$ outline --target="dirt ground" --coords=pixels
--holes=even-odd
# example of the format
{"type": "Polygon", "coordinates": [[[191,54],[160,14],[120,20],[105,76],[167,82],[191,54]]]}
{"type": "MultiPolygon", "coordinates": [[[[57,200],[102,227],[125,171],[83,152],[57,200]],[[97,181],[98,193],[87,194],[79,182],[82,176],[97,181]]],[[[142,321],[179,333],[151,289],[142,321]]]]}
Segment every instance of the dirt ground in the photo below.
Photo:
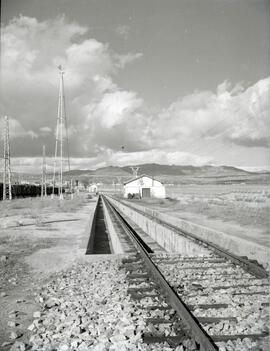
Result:
{"type": "Polygon", "coordinates": [[[90,231],[88,231],[95,204],[96,199],[88,199],[81,194],[73,198],[62,201],[48,198],[44,199],[39,198],[17,199],[0,203],[0,334],[0,350],[7,350],[14,341],[17,335],[17,340],[23,341],[27,338],[28,326],[33,322],[33,313],[38,311],[38,305],[35,297],[41,286],[45,284],[54,273],[72,266],[73,263],[85,260],[85,252],[90,231]],[[13,332],[13,336],[14,340],[11,339],[13,332]]]}
{"type": "MultiPolygon", "coordinates": [[[[43,199],[37,198],[17,199],[0,203],[0,345],[0,349],[4,351],[9,349],[15,340],[24,341],[28,339],[31,332],[27,329],[33,321],[33,314],[39,311],[39,301],[35,300],[42,286],[51,280],[54,274],[70,267],[76,262],[83,262],[89,258],[85,253],[90,231],[89,227],[97,199],[87,199],[83,194],[71,200],[60,201],[56,199],[43,199]]],[[[205,190],[201,195],[198,189],[185,190],[182,188],[175,198],[161,199],[138,200],[139,203],[182,218],[227,232],[232,235],[244,236],[264,245],[269,245],[269,202],[270,192],[263,191],[246,194],[234,192],[214,191],[205,190]]]]}

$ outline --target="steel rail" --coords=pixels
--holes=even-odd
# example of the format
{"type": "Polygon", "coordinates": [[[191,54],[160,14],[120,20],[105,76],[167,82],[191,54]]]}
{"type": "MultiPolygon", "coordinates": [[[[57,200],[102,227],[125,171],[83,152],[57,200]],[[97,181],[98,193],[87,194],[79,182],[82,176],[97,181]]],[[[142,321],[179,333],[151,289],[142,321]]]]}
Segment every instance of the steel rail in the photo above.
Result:
{"type": "Polygon", "coordinates": [[[135,231],[123,217],[115,207],[111,204],[106,196],[102,195],[105,199],[105,203],[111,208],[113,212],[117,214],[120,223],[122,227],[130,238],[140,254],[144,262],[149,273],[154,279],[154,280],[159,286],[178,315],[183,322],[188,328],[191,332],[193,336],[196,341],[201,346],[200,350],[205,351],[215,351],[219,349],[215,344],[211,337],[205,332],[198,321],[189,310],[185,304],[174,290],[168,283],[163,275],[158,268],[154,263],[150,257],[146,249],[142,243],[138,240],[138,236],[135,231]]]}
{"type": "Polygon", "coordinates": [[[116,201],[129,208],[143,215],[160,224],[176,231],[178,234],[196,242],[197,243],[206,245],[209,248],[216,252],[221,256],[229,260],[235,264],[240,266],[249,273],[259,278],[268,278],[269,276],[266,270],[261,266],[243,257],[238,256],[223,249],[219,246],[213,243],[200,238],[197,235],[190,233],[178,228],[178,227],[152,215],[150,213],[146,213],[138,209],[128,205],[120,200],[111,197],[116,201]]]}

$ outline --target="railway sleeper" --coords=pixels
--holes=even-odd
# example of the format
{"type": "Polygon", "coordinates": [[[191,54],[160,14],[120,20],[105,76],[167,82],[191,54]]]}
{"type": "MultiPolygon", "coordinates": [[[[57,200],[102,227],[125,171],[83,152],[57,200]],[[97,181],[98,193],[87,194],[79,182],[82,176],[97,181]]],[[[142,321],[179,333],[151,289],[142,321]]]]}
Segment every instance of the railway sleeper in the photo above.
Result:
{"type": "Polygon", "coordinates": [[[268,286],[270,285],[266,283],[262,283],[260,284],[239,284],[227,286],[220,286],[212,287],[213,290],[219,290],[235,288],[247,288],[252,286],[255,287],[261,287],[268,286]]]}
{"type": "Polygon", "coordinates": [[[210,335],[213,341],[216,342],[226,341],[233,340],[248,338],[256,340],[269,336],[269,333],[267,332],[263,333],[253,334],[241,334],[223,335],[210,335]]]}
{"type": "MultiPolygon", "coordinates": [[[[235,277],[233,273],[229,274],[215,275],[216,276],[212,277],[213,274],[211,274],[210,278],[209,278],[209,274],[203,274],[203,276],[199,276],[181,277],[181,280],[184,281],[205,281],[209,282],[209,279],[211,278],[214,278],[214,281],[210,282],[213,283],[218,280],[224,280],[224,277],[229,276],[233,276],[233,280],[243,280],[243,275],[236,276],[235,277]]],[[[249,277],[245,278],[244,276],[244,279],[250,279],[249,277]]]]}
{"type": "Polygon", "coordinates": [[[153,259],[154,262],[158,264],[169,265],[180,264],[185,263],[183,264],[190,263],[224,263],[228,262],[226,260],[221,258],[222,259],[188,259],[170,260],[161,260],[163,261],[153,259]]]}
{"type": "Polygon", "coordinates": [[[127,279],[131,280],[135,280],[139,279],[144,280],[149,280],[149,277],[147,273],[130,273],[126,275],[127,279]]]}
{"type": "MultiPolygon", "coordinates": [[[[217,269],[222,269],[232,267],[232,266],[229,262],[229,264],[220,265],[206,266],[177,266],[177,269],[180,270],[203,270],[208,271],[210,269],[216,270],[217,269]]],[[[163,268],[162,266],[161,268],[163,268]]]]}
{"type": "Polygon", "coordinates": [[[187,305],[190,310],[194,310],[198,308],[205,309],[215,309],[228,308],[229,306],[229,304],[223,304],[225,303],[220,304],[216,303],[217,304],[199,304],[195,305],[189,304],[187,305]]]}
{"type": "Polygon", "coordinates": [[[236,292],[229,292],[229,296],[231,295],[232,297],[240,295],[267,295],[270,293],[263,291],[248,291],[240,292],[242,291],[237,292],[238,287],[232,287],[216,289],[212,288],[200,286],[196,286],[192,287],[189,287],[189,291],[185,291],[185,287],[179,287],[175,288],[177,292],[178,293],[182,296],[189,297],[187,298],[196,297],[196,296],[191,294],[195,293],[201,297],[208,296],[212,293],[212,289],[215,291],[220,290],[225,290],[232,289],[236,292]],[[205,291],[208,290],[209,288],[209,291],[205,291]]]}
{"type": "Polygon", "coordinates": [[[262,291],[259,291],[255,292],[238,292],[232,293],[232,296],[243,295],[269,295],[269,292],[262,291]]]}
{"type": "Polygon", "coordinates": [[[152,291],[156,290],[156,286],[148,286],[144,287],[136,287],[128,288],[127,293],[128,291],[128,294],[138,293],[147,292],[154,292],[152,291]]]}
{"type": "Polygon", "coordinates": [[[168,319],[164,318],[147,318],[146,321],[147,324],[172,324],[176,322],[175,314],[173,317],[168,319]]]}
{"type": "Polygon", "coordinates": [[[170,311],[169,310],[173,311],[173,308],[172,307],[168,305],[169,306],[161,306],[149,305],[145,307],[142,309],[149,310],[159,310],[163,311],[166,310],[170,311]]]}
{"type": "Polygon", "coordinates": [[[124,265],[129,264],[138,264],[138,262],[142,262],[141,263],[143,262],[137,257],[133,257],[135,258],[126,258],[122,259],[122,262],[124,265]]]}
{"type": "Polygon", "coordinates": [[[119,266],[119,269],[125,269],[127,271],[132,271],[137,270],[141,268],[141,263],[137,262],[139,263],[133,262],[135,263],[126,264],[119,266]]]}
{"type": "Polygon", "coordinates": [[[235,317],[196,317],[199,322],[203,324],[217,323],[224,320],[237,322],[237,318],[235,317]]]}
{"type": "Polygon", "coordinates": [[[137,300],[141,300],[145,298],[160,298],[160,294],[156,293],[152,294],[148,294],[142,293],[140,294],[138,291],[137,293],[133,292],[135,293],[130,293],[131,298],[137,300]]]}
{"type": "Polygon", "coordinates": [[[148,344],[163,343],[167,342],[171,347],[176,347],[180,344],[185,344],[185,341],[190,341],[190,343],[194,343],[194,350],[198,350],[199,349],[198,345],[194,340],[188,339],[187,335],[184,333],[178,333],[178,335],[174,336],[168,336],[162,335],[157,336],[149,334],[144,334],[142,338],[144,343],[148,344]]]}

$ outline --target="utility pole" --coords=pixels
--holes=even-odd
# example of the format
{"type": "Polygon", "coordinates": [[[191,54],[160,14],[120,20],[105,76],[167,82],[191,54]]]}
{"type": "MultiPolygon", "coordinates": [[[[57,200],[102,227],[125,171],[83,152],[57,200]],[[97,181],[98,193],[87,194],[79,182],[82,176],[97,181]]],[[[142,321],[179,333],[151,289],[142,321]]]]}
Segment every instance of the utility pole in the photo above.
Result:
{"type": "Polygon", "coordinates": [[[70,188],[71,198],[72,200],[74,196],[73,193],[73,180],[71,177],[70,184],[70,188]]]}
{"type": "Polygon", "coordinates": [[[46,196],[47,196],[47,192],[46,177],[46,148],[44,144],[43,146],[43,154],[42,171],[42,176],[41,193],[41,197],[46,196]]]}
{"type": "Polygon", "coordinates": [[[53,180],[53,196],[56,182],[56,174],[58,168],[58,173],[59,177],[58,178],[59,182],[58,189],[58,194],[60,199],[63,199],[63,172],[64,164],[63,166],[64,158],[64,130],[65,128],[66,148],[66,154],[68,165],[68,170],[70,171],[69,147],[68,136],[68,132],[66,114],[65,98],[64,89],[64,81],[63,76],[65,72],[62,66],[58,66],[60,77],[60,79],[58,105],[57,123],[56,132],[55,155],[54,159],[53,180]]]}
{"type": "Polygon", "coordinates": [[[12,199],[11,176],[10,155],[10,150],[9,129],[9,120],[7,116],[5,116],[4,119],[4,156],[3,154],[4,162],[3,185],[3,200],[12,199]]]}
{"type": "Polygon", "coordinates": [[[117,180],[119,185],[119,192],[121,190],[122,186],[122,177],[121,176],[117,176],[117,180]]]}
{"type": "Polygon", "coordinates": [[[130,167],[132,171],[134,179],[135,178],[137,178],[139,169],[141,167],[136,167],[132,166],[134,167],[130,167]]]}

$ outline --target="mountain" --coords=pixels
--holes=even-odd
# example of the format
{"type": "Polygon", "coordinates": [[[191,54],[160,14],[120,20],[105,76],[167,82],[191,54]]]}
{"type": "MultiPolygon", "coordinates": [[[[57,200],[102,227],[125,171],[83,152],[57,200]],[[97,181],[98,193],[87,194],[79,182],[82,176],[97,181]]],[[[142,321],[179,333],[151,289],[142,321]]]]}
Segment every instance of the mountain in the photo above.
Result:
{"type": "MultiPolygon", "coordinates": [[[[234,182],[240,183],[269,184],[270,180],[269,173],[256,173],[246,169],[241,169],[229,166],[203,166],[199,167],[188,165],[181,166],[175,165],[164,165],[152,163],[147,164],[140,164],[132,167],[139,167],[138,175],[145,174],[155,177],[165,183],[183,184],[208,183],[221,183],[221,184],[234,182]]],[[[109,166],[91,170],[72,170],[68,172],[64,172],[64,176],[66,180],[71,179],[77,179],[87,184],[90,182],[96,183],[101,182],[105,184],[120,183],[129,180],[133,177],[132,173],[131,166],[120,167],[114,166],[109,166]]],[[[35,181],[40,182],[40,175],[16,173],[12,174],[14,181],[27,180],[33,182],[35,181]]],[[[47,174],[47,179],[52,180],[52,174],[47,174]]]]}
{"type": "Polygon", "coordinates": [[[96,169],[94,172],[95,175],[108,176],[130,176],[131,174],[131,170],[129,169],[126,170],[126,169],[120,167],[114,166],[107,166],[109,167],[104,167],[96,169]]]}
{"type": "MultiPolygon", "coordinates": [[[[234,167],[226,166],[203,166],[199,167],[188,165],[179,166],[177,165],[163,165],[152,163],[154,164],[148,164],[136,165],[141,168],[139,168],[139,174],[147,174],[155,176],[167,175],[174,176],[184,175],[201,176],[199,175],[206,176],[218,176],[233,175],[240,174],[238,175],[248,174],[249,172],[234,167]]],[[[131,170],[129,166],[121,168],[126,171],[131,170]]]]}
{"type": "MultiPolygon", "coordinates": [[[[139,167],[138,174],[146,174],[152,176],[174,176],[213,177],[236,176],[252,174],[252,173],[245,170],[233,167],[227,166],[203,166],[199,167],[188,165],[181,166],[175,165],[164,165],[152,163],[150,164],[140,164],[133,167],[139,167]]],[[[120,167],[114,166],[105,167],[99,168],[95,170],[72,170],[69,172],[65,172],[66,175],[71,176],[88,176],[95,177],[93,176],[106,177],[115,177],[119,176],[124,177],[131,177],[132,173],[131,166],[120,167]]]]}

